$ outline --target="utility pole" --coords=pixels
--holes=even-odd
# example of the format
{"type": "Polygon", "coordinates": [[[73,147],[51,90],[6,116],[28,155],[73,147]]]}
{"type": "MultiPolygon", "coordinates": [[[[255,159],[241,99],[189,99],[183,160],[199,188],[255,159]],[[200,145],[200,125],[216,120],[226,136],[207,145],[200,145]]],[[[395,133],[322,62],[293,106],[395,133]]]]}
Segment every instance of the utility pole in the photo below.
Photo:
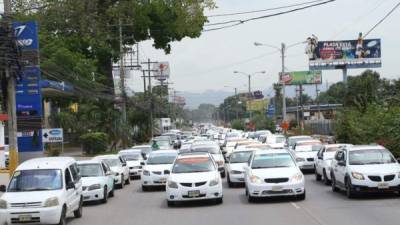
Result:
{"type": "Polygon", "coordinates": [[[146,74],[144,70],[142,70],[143,76],[142,75],[143,81],[143,87],[145,89],[143,89],[145,97],[147,92],[146,87],[146,74]]]}
{"type": "Polygon", "coordinates": [[[282,72],[281,76],[282,88],[282,105],[283,121],[286,121],[286,100],[285,87],[286,87],[285,83],[282,78],[285,74],[285,55],[286,47],[285,43],[283,43],[281,44],[281,48],[282,66],[282,72]]]}
{"type": "MultiPolygon", "coordinates": [[[[16,86],[16,82],[15,78],[12,74],[12,72],[9,65],[6,62],[5,69],[5,75],[7,79],[7,102],[8,124],[9,148],[9,170],[10,176],[14,172],[18,164],[18,154],[17,133],[17,128],[16,105],[16,94],[15,90],[16,86]]],[[[4,11],[6,22],[7,30],[10,29],[12,33],[11,16],[12,11],[11,4],[11,0],[4,0],[4,11]]],[[[10,33],[8,33],[8,38],[11,38],[10,33]]]]}
{"type": "Polygon", "coordinates": [[[318,89],[318,85],[317,83],[315,84],[316,90],[316,98],[318,111],[318,115],[317,117],[319,121],[320,118],[320,107],[319,96],[319,92],[320,90],[318,89]]]}
{"type": "Polygon", "coordinates": [[[239,101],[237,89],[235,86],[234,91],[235,89],[235,93],[236,105],[235,103],[236,107],[236,119],[239,119],[239,108],[238,110],[239,106],[238,108],[239,104],[239,101]]]}
{"type": "Polygon", "coordinates": [[[125,84],[125,80],[124,61],[124,49],[123,44],[122,27],[122,23],[120,18],[119,21],[119,35],[120,55],[120,83],[122,102],[122,119],[124,124],[125,124],[127,120],[126,111],[126,99],[125,84]]]}
{"type": "Polygon", "coordinates": [[[144,78],[146,77],[145,72],[148,72],[148,95],[150,103],[149,105],[150,119],[149,123],[150,129],[150,136],[153,137],[153,119],[154,107],[153,100],[151,77],[152,79],[151,72],[154,72],[155,71],[151,69],[151,65],[159,62],[154,62],[149,59],[148,60],[147,62],[143,62],[140,64],[147,64],[147,70],[143,70],[144,78]]]}

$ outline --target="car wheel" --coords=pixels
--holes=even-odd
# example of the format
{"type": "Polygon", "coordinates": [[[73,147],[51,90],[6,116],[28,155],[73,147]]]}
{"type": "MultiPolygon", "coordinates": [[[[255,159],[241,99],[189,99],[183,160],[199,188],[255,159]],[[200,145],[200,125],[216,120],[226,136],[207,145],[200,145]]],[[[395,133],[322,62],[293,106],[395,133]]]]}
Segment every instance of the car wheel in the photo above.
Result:
{"type": "Polygon", "coordinates": [[[319,174],[318,173],[316,168],[314,169],[315,173],[315,177],[316,181],[321,181],[322,176],[319,174]]]}
{"type": "Polygon", "coordinates": [[[333,174],[331,176],[331,183],[332,191],[334,192],[338,192],[339,190],[339,189],[336,185],[336,180],[333,174]]]}
{"type": "Polygon", "coordinates": [[[114,197],[114,195],[115,185],[111,191],[110,190],[109,197],[114,197]]]}
{"type": "Polygon", "coordinates": [[[128,175],[128,178],[125,182],[125,184],[129,185],[130,183],[130,179],[128,175]]]}
{"type": "Polygon", "coordinates": [[[107,203],[108,199],[108,191],[107,186],[104,186],[103,195],[102,203],[107,203]]]}
{"type": "Polygon", "coordinates": [[[218,205],[223,203],[223,198],[222,197],[217,199],[216,198],[215,203],[218,205]]]}
{"type": "Polygon", "coordinates": [[[124,177],[125,176],[121,175],[121,181],[120,188],[123,189],[124,187],[125,182],[124,177]]]}
{"type": "Polygon", "coordinates": [[[248,193],[247,198],[248,202],[250,203],[254,203],[255,202],[255,198],[253,197],[249,194],[248,193]]]}
{"type": "Polygon", "coordinates": [[[142,184],[142,191],[145,192],[149,191],[149,187],[147,186],[143,186],[142,184]]]}
{"type": "Polygon", "coordinates": [[[82,216],[82,209],[83,201],[81,197],[78,209],[73,212],[74,213],[74,217],[77,218],[81,218],[82,216]]]}
{"type": "Polygon", "coordinates": [[[304,193],[297,196],[297,199],[300,200],[305,200],[306,196],[306,192],[304,189],[304,193]]]}
{"type": "Polygon", "coordinates": [[[227,181],[229,189],[230,188],[234,187],[234,185],[230,180],[229,173],[227,176],[227,181]]]}
{"type": "Polygon", "coordinates": [[[323,176],[324,182],[326,185],[330,185],[331,183],[332,182],[328,179],[325,168],[323,171],[323,176]]]}
{"type": "Polygon", "coordinates": [[[66,225],[66,206],[64,206],[61,213],[60,220],[58,224],[59,225],[66,225]]]}
{"type": "Polygon", "coordinates": [[[175,202],[173,201],[171,201],[167,200],[167,203],[168,207],[172,207],[175,206],[175,202]]]}
{"type": "Polygon", "coordinates": [[[356,196],[354,191],[352,187],[351,180],[348,178],[346,178],[346,196],[351,199],[352,198],[354,198],[356,196]]]}
{"type": "Polygon", "coordinates": [[[224,171],[222,172],[221,173],[221,178],[225,178],[226,176],[226,172],[224,171]]]}

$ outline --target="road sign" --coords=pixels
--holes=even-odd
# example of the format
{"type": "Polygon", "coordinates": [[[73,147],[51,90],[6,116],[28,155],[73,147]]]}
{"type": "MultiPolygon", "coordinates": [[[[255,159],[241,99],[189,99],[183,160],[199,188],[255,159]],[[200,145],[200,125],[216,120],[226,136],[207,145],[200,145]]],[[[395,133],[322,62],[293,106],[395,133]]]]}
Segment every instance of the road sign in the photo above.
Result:
{"type": "Polygon", "coordinates": [[[50,129],[42,129],[42,137],[43,143],[58,143],[63,142],[63,129],[61,128],[54,128],[50,129]]]}
{"type": "Polygon", "coordinates": [[[156,79],[160,81],[163,81],[169,78],[170,76],[170,69],[169,62],[158,62],[160,63],[155,63],[153,66],[154,74],[153,74],[156,79]]]}
{"type": "Polygon", "coordinates": [[[267,117],[269,118],[273,118],[275,114],[276,111],[275,106],[276,105],[270,104],[268,106],[267,113],[267,117]]]}

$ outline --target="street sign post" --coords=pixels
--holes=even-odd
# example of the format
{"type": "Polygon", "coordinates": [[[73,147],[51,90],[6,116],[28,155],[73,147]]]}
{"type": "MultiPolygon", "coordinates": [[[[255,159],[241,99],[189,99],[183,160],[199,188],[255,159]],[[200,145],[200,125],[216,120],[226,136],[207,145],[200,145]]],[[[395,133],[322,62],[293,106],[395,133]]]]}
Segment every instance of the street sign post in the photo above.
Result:
{"type": "Polygon", "coordinates": [[[47,144],[60,143],[61,145],[61,152],[65,151],[64,150],[64,146],[63,129],[61,128],[53,128],[49,129],[42,129],[42,141],[44,144],[49,143],[47,144]]]}

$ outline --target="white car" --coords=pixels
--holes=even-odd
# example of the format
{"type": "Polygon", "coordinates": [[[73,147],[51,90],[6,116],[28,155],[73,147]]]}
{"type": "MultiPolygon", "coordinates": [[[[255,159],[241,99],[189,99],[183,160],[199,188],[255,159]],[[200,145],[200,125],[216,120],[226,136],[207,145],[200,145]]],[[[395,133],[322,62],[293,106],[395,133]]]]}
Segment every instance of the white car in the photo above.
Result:
{"type": "Polygon", "coordinates": [[[244,182],[244,167],[248,162],[252,154],[253,150],[257,150],[255,149],[245,149],[247,150],[234,151],[230,156],[226,165],[227,173],[227,179],[228,185],[229,187],[233,187],[238,184],[243,184],[244,182]]]}
{"type": "Polygon", "coordinates": [[[323,180],[326,185],[329,185],[331,180],[330,174],[331,172],[331,163],[337,150],[338,150],[347,146],[352,146],[348,144],[327,144],[329,145],[325,145],[320,149],[315,158],[315,176],[317,181],[323,180]]]}
{"type": "Polygon", "coordinates": [[[276,150],[264,151],[260,150],[254,152],[247,166],[245,166],[245,179],[246,195],[249,202],[253,202],[257,198],[277,196],[297,196],[299,200],[304,200],[306,195],[304,176],[296,164],[291,154],[286,150],[276,150]]]}
{"type": "Polygon", "coordinates": [[[130,148],[133,150],[141,150],[143,158],[146,159],[147,159],[148,154],[152,151],[152,147],[149,145],[137,145],[130,148]]]}
{"type": "Polygon", "coordinates": [[[177,202],[183,201],[204,200],[214,200],[218,204],[222,203],[223,199],[222,186],[222,181],[216,164],[213,158],[209,153],[203,152],[198,152],[196,153],[187,153],[179,155],[178,156],[173,165],[171,173],[167,181],[166,191],[168,206],[172,206],[177,202]]]}
{"type": "Polygon", "coordinates": [[[216,163],[218,167],[218,171],[219,171],[222,178],[225,178],[226,174],[225,167],[225,159],[221,151],[219,146],[215,143],[211,144],[205,144],[192,146],[191,151],[192,152],[206,152],[210,153],[216,163]]]}
{"type": "Polygon", "coordinates": [[[363,146],[351,146],[337,151],[332,162],[331,178],[332,182],[332,190],[335,192],[341,189],[345,190],[348,198],[356,197],[359,194],[369,192],[394,192],[399,193],[400,189],[400,165],[389,151],[383,147],[378,145],[365,145],[363,146]]]}
{"type": "Polygon", "coordinates": [[[149,154],[149,157],[143,169],[143,174],[141,184],[142,182],[142,190],[147,191],[153,187],[165,186],[168,177],[171,171],[173,163],[177,155],[177,150],[158,150],[160,151],[155,151],[149,154]]]}
{"type": "Polygon", "coordinates": [[[293,150],[294,146],[295,145],[297,141],[310,140],[315,140],[310,136],[290,136],[292,137],[288,137],[287,142],[288,146],[290,150],[293,150]]]}
{"type": "Polygon", "coordinates": [[[66,217],[73,213],[76,218],[82,217],[82,205],[83,201],[82,190],[82,183],[76,163],[75,159],[68,157],[49,157],[47,158],[37,158],[26,161],[19,165],[10,180],[7,190],[4,185],[0,187],[0,191],[5,192],[0,198],[0,224],[19,224],[23,223],[60,224],[66,224],[66,217]]]}
{"type": "Polygon", "coordinates": [[[130,184],[129,169],[127,166],[126,162],[120,156],[116,155],[104,155],[100,156],[97,156],[92,159],[96,160],[100,160],[106,163],[110,168],[113,173],[114,177],[115,184],[119,186],[119,188],[123,188],[125,184],[130,184]]]}
{"type": "Polygon", "coordinates": [[[315,167],[315,159],[318,152],[322,147],[322,146],[321,142],[317,141],[311,141],[313,142],[305,141],[299,141],[292,152],[296,159],[297,164],[301,170],[309,170],[314,171],[315,167]]]}
{"type": "Polygon", "coordinates": [[[111,170],[108,165],[101,161],[91,160],[85,161],[78,161],[77,164],[80,174],[82,178],[83,194],[83,202],[90,201],[100,201],[103,203],[107,203],[109,197],[114,197],[114,178],[111,170]]]}
{"type": "Polygon", "coordinates": [[[122,157],[126,162],[127,166],[129,169],[129,175],[130,179],[136,179],[134,178],[140,179],[141,177],[142,172],[142,168],[145,162],[144,158],[143,158],[141,149],[131,149],[127,150],[123,150],[119,151],[118,155],[122,157]]]}

